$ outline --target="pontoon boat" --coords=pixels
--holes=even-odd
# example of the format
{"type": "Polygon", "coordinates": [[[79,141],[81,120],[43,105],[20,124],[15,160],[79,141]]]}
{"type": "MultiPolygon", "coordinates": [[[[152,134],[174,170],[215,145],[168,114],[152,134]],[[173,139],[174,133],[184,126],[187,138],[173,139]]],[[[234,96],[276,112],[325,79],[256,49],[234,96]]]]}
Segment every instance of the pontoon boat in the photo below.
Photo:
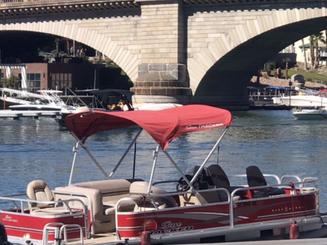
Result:
{"type": "MultiPolygon", "coordinates": [[[[319,211],[319,192],[315,185],[316,178],[301,178],[291,175],[279,176],[271,175],[275,180],[276,185],[268,185],[264,174],[255,166],[244,167],[239,173],[246,173],[237,177],[244,178],[244,185],[233,185],[219,164],[208,165],[209,159],[213,156],[232,122],[231,112],[225,110],[203,105],[189,105],[158,111],[132,111],[122,112],[88,111],[68,116],[66,122],[68,128],[76,139],[70,177],[67,185],[51,190],[44,180],[35,180],[27,185],[27,198],[9,197],[1,197],[2,201],[12,205],[0,211],[0,221],[5,225],[10,241],[26,244],[30,241],[34,244],[58,244],[63,241],[67,244],[138,244],[141,239],[149,239],[152,244],[212,242],[257,239],[276,237],[288,237],[289,232],[298,230],[300,236],[305,235],[321,236],[325,232],[324,218],[319,211]],[[174,160],[167,149],[174,139],[188,133],[212,129],[221,128],[220,134],[210,150],[208,156],[194,168],[193,173],[185,174],[179,163],[174,160]],[[106,171],[93,155],[86,144],[88,137],[102,131],[135,126],[135,136],[121,158],[110,172],[106,171]],[[114,177],[117,169],[122,167],[121,163],[140,135],[142,130],[146,131],[153,139],[156,144],[150,161],[151,175],[146,179],[135,178],[135,171],[124,179],[114,177]],[[77,164],[76,157],[80,149],[85,150],[95,164],[106,177],[102,180],[73,183],[74,170],[77,164]],[[173,181],[155,181],[155,173],[158,167],[159,152],[181,177],[173,181]],[[172,184],[175,190],[163,188],[167,183],[172,184]]],[[[135,161],[129,165],[135,170],[135,161]]]]}

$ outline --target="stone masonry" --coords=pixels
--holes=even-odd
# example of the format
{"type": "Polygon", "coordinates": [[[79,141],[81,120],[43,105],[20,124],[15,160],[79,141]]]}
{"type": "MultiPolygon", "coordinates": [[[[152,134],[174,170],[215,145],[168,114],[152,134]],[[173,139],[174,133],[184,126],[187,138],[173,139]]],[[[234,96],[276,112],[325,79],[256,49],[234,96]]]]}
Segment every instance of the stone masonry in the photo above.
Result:
{"type": "MultiPolygon", "coordinates": [[[[230,1],[210,0],[206,1],[198,0],[140,0],[130,1],[96,0],[48,1],[35,0],[22,3],[0,3],[0,31],[26,31],[47,33],[72,39],[85,44],[103,53],[121,67],[134,83],[135,101],[139,103],[144,102],[187,102],[193,95],[197,95],[201,90],[201,96],[198,101],[218,104],[224,100],[229,102],[242,105],[246,104],[246,99],[243,95],[246,79],[236,82],[216,76],[214,70],[220,67],[227,67],[232,72],[248,68],[247,59],[238,59],[233,62],[227,59],[227,63],[220,63],[233,52],[256,38],[274,31],[279,28],[292,28],[296,25],[300,27],[303,22],[311,21],[315,31],[326,27],[327,13],[326,8],[327,0],[314,1],[290,0],[264,0],[230,1]]],[[[280,41],[281,47],[268,48],[276,53],[284,47],[293,34],[280,41]]],[[[259,56],[266,44],[261,44],[261,50],[253,49],[251,57],[259,56]]],[[[303,32],[296,37],[307,34],[303,32]]],[[[270,42],[269,37],[264,42],[270,42]]]]}

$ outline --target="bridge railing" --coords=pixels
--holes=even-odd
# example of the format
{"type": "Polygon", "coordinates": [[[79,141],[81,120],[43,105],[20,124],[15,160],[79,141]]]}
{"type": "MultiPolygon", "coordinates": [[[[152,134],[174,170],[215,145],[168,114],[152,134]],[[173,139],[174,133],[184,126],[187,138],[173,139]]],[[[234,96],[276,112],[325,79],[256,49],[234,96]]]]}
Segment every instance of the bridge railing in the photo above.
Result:
{"type": "Polygon", "coordinates": [[[104,2],[102,1],[94,1],[78,0],[46,0],[0,0],[0,3],[9,3],[7,4],[14,3],[58,3],[58,4],[67,2],[79,2],[77,3],[84,2],[104,2]]]}
{"type": "Polygon", "coordinates": [[[32,7],[37,5],[40,6],[56,5],[75,4],[73,3],[80,4],[85,4],[89,3],[90,4],[95,3],[110,2],[110,0],[0,0],[0,8],[5,9],[3,8],[20,7],[32,7]]]}

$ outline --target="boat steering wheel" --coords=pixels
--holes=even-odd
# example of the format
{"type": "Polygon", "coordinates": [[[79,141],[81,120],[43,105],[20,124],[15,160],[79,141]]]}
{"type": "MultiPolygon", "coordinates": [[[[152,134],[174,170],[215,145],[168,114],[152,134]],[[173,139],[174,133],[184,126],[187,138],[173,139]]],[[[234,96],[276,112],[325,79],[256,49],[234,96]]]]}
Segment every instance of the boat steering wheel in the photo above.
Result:
{"type": "MultiPolygon", "coordinates": [[[[187,183],[183,177],[181,177],[178,181],[177,186],[176,184],[176,188],[177,192],[184,192],[190,189],[190,187],[187,183]]],[[[187,175],[186,177],[189,179],[189,178],[187,175]]]]}
{"type": "MultiPolygon", "coordinates": [[[[186,192],[191,188],[182,176],[178,181],[176,188],[177,192],[183,192],[183,197],[185,201],[185,202],[189,202],[194,193],[190,192],[186,192]]],[[[198,185],[198,181],[195,181],[195,183],[193,183],[193,187],[195,187],[195,189],[198,185]]],[[[192,176],[188,175],[186,175],[186,178],[189,180],[193,179],[192,178],[192,176]]]]}

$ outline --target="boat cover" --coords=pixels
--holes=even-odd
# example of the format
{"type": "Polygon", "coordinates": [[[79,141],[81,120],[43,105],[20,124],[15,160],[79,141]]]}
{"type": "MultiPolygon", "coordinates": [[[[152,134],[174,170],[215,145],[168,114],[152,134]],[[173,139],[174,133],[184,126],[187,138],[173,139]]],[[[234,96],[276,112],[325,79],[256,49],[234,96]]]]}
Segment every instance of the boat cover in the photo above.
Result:
{"type": "Polygon", "coordinates": [[[224,127],[228,127],[232,121],[232,116],[230,112],[226,110],[209,106],[201,105],[188,105],[184,106],[156,111],[136,111],[114,112],[95,110],[69,115],[65,120],[68,128],[78,139],[84,142],[89,136],[98,132],[119,128],[125,128],[133,125],[137,125],[147,131],[160,146],[165,150],[168,146],[169,142],[185,133],[205,130],[213,128],[224,127]]]}

